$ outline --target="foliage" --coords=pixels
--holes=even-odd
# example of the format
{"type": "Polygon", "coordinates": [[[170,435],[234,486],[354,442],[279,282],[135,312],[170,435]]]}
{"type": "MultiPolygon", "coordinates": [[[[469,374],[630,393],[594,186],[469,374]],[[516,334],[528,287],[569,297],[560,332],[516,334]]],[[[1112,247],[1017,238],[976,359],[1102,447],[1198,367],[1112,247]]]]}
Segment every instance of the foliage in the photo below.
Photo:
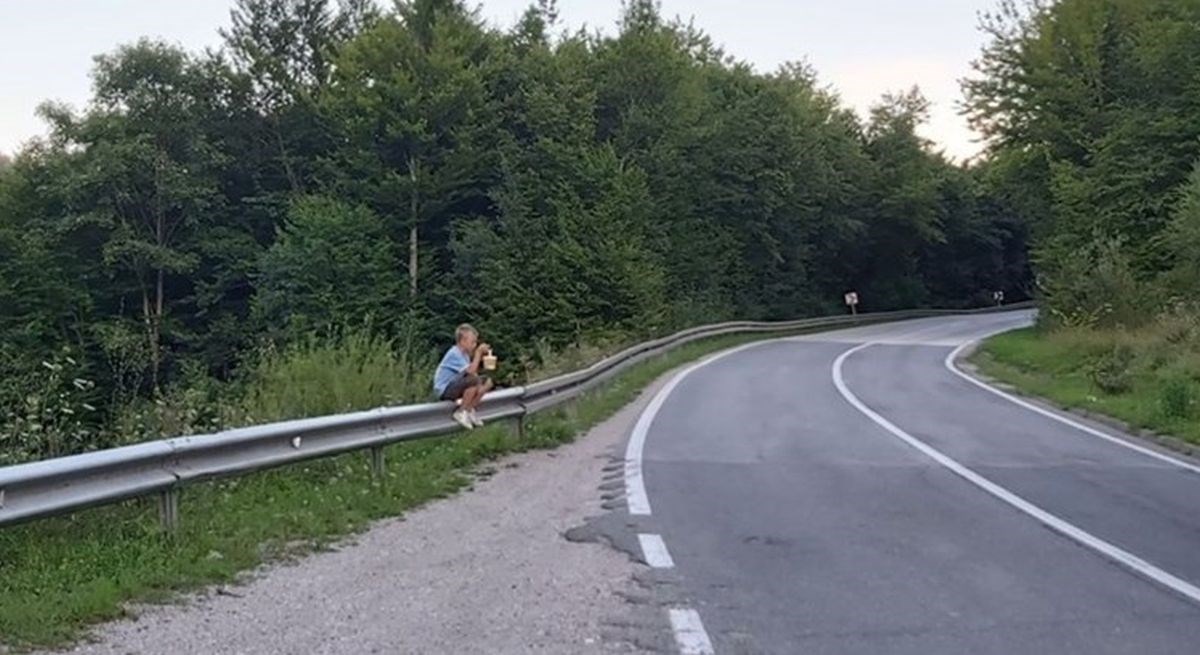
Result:
{"type": "Polygon", "coordinates": [[[0,466],[19,462],[28,459],[46,459],[106,445],[98,437],[95,419],[95,383],[83,377],[79,362],[66,350],[47,361],[42,361],[39,369],[20,379],[6,379],[0,395],[6,401],[0,413],[0,466]]]}
{"type": "Polygon", "coordinates": [[[1095,327],[1101,325],[1136,327],[1152,319],[1158,301],[1156,288],[1137,279],[1120,239],[1098,239],[1083,248],[1060,254],[1051,260],[1045,253],[1040,253],[1039,270],[1043,283],[1041,287],[1044,313],[1043,320],[1050,324],[1071,327],[1095,327]]]}
{"type": "Polygon", "coordinates": [[[1195,298],[1200,296],[1200,162],[1198,162],[1187,183],[1180,189],[1171,222],[1165,233],[1165,240],[1172,257],[1172,267],[1166,277],[1166,285],[1173,299],[1186,298],[1195,298]]]}
{"type": "Polygon", "coordinates": [[[259,268],[255,301],[256,318],[277,336],[323,332],[342,324],[362,323],[373,315],[380,317],[379,328],[395,328],[404,306],[400,281],[396,275],[400,262],[388,237],[385,225],[371,210],[320,197],[301,197],[294,202],[275,242],[267,251],[259,268]]]}
{"type": "MultiPolygon", "coordinates": [[[[1033,231],[1040,275],[1062,289],[1108,286],[1128,296],[1114,299],[1112,310],[1102,312],[1098,299],[1081,301],[1071,309],[1095,315],[1095,321],[1129,325],[1153,313],[1183,288],[1196,288],[1200,245],[1194,234],[1197,179],[1193,173],[1200,155],[1200,90],[1188,72],[1200,67],[1200,4],[1178,0],[1065,0],[1053,3],[1006,0],[982,24],[991,41],[976,65],[977,77],[966,82],[967,106],[974,123],[991,139],[991,155],[1023,189],[1022,213],[1033,231]],[[1134,302],[1134,295],[1152,295],[1150,311],[1134,302]],[[1090,264],[1097,266],[1104,281],[1092,285],[1090,264]]],[[[1052,312],[1065,313],[1062,297],[1046,299],[1052,312]]]]}
{"type": "Polygon", "coordinates": [[[429,358],[414,354],[412,348],[375,335],[371,329],[341,330],[328,338],[311,337],[278,350],[269,348],[262,352],[247,373],[241,398],[235,405],[238,414],[226,419],[227,424],[244,425],[311,416],[327,415],[382,406],[428,400],[432,394],[429,372],[433,363],[429,358]]]}
{"type": "MultiPolygon", "coordinates": [[[[664,357],[640,364],[580,398],[573,412],[539,415],[528,422],[524,439],[513,440],[504,426],[491,427],[456,438],[394,445],[385,450],[385,479],[372,480],[367,459],[356,453],[232,480],[186,488],[181,501],[183,520],[175,539],[160,533],[154,503],[141,500],[0,530],[0,646],[62,645],[83,635],[91,624],[122,616],[126,602],[165,600],[173,593],[205,585],[236,580],[239,573],[269,561],[283,559],[326,546],[367,526],[370,521],[397,515],[468,486],[475,467],[505,454],[560,446],[628,404],[650,381],[676,366],[754,337],[722,337],[690,344],[664,357]]],[[[362,340],[344,349],[363,354],[376,348],[362,340]]],[[[271,369],[282,374],[309,366],[286,366],[271,369]]],[[[364,383],[377,372],[365,369],[359,373],[364,383]]],[[[377,355],[358,357],[359,362],[381,358],[377,355]]],[[[269,408],[285,407],[272,401],[269,408]]]]}
{"type": "MultiPolygon", "coordinates": [[[[313,379],[334,388],[347,369],[322,357],[342,351],[343,326],[364,327],[378,366],[395,374],[396,382],[321,403],[307,379],[271,379],[273,401],[244,410],[253,416],[296,415],[358,404],[422,397],[427,384],[382,353],[423,362],[463,320],[478,324],[522,379],[552,353],[580,351],[585,343],[627,343],[688,325],[730,318],[785,318],[839,310],[843,292],[858,289],[866,311],[920,305],[966,307],[988,303],[995,289],[1018,301],[1031,287],[1025,247],[1025,168],[953,165],[916,134],[927,104],[916,90],[886,96],[865,123],[847,109],[804,63],[762,75],[721,50],[693,26],[663,19],[652,0],[629,2],[615,33],[558,33],[556,3],[539,1],[507,30],[490,26],[462,0],[405,0],[383,10],[364,0],[237,0],[221,49],[196,53],[146,39],[97,57],[92,101],[77,111],[49,103],[41,110],[51,129],[0,169],[0,378],[26,381],[66,346],[94,388],[92,431],[85,440],[64,433],[60,443],[75,450],[228,424],[234,418],[208,405],[236,406],[262,368],[311,360],[313,379]]],[[[0,398],[10,408],[24,398],[5,383],[0,398]]]]}
{"type": "Polygon", "coordinates": [[[975,124],[988,136],[997,188],[1028,225],[1042,305],[1043,345],[1024,339],[1022,345],[1044,355],[1004,373],[1056,398],[1072,397],[1082,389],[1102,391],[1087,402],[1126,419],[1196,438],[1195,404],[1200,368],[1196,339],[1200,318],[1192,304],[1200,286],[1200,90],[1190,72],[1200,67],[1200,4],[1179,0],[1063,0],[1056,2],[1006,0],[982,22],[991,41],[976,65],[977,77],[966,82],[967,108],[975,124]],[[1064,373],[1061,383],[1043,383],[1036,378],[1052,360],[1064,373]]]}
{"type": "Polygon", "coordinates": [[[1118,344],[1100,358],[1092,368],[1091,375],[1093,381],[1098,388],[1105,393],[1114,395],[1128,392],[1132,387],[1130,367],[1133,362],[1134,356],[1133,350],[1127,344],[1118,344]]]}

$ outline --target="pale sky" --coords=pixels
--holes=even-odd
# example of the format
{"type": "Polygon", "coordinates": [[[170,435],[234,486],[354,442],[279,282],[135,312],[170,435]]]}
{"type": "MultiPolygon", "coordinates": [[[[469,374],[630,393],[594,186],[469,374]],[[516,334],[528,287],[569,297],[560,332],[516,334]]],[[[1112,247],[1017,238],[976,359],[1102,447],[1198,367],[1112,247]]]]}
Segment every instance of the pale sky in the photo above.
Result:
{"type": "MultiPolygon", "coordinates": [[[[933,103],[932,118],[922,132],[957,159],[972,156],[981,149],[957,108],[961,95],[957,80],[969,74],[969,62],[977,56],[984,39],[976,29],[978,12],[991,8],[998,0],[662,0],[663,14],[691,19],[730,54],[768,73],[784,62],[805,59],[815,66],[822,82],[835,88],[847,104],[864,113],[884,92],[902,90],[916,83],[933,103]]],[[[193,50],[220,44],[217,28],[227,25],[233,0],[0,0],[0,152],[13,153],[26,139],[46,132],[33,110],[49,98],[81,107],[89,100],[92,57],[143,36],[157,37],[193,50]]],[[[621,0],[559,0],[561,19],[570,28],[582,26],[614,32],[621,0]]],[[[496,25],[511,25],[530,0],[477,0],[485,16],[496,25]]]]}

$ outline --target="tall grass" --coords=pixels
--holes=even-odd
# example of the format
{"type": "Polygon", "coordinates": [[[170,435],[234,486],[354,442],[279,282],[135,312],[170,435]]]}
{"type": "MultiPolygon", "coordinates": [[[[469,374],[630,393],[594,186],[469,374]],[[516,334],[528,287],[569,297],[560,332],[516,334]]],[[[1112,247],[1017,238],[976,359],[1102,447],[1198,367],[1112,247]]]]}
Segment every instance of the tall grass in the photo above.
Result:
{"type": "Polygon", "coordinates": [[[340,413],[374,407],[428,400],[432,400],[431,384],[433,369],[432,356],[413,353],[413,347],[399,346],[391,340],[363,331],[327,338],[310,337],[281,351],[265,350],[249,372],[238,407],[241,413],[230,420],[244,424],[340,413]]]}
{"type": "MultiPolygon", "coordinates": [[[[266,560],[296,554],[364,528],[372,520],[398,514],[469,485],[471,467],[506,453],[557,446],[607,417],[636,397],[648,382],[673,367],[708,353],[763,337],[764,335],[719,337],[690,344],[667,355],[643,362],[577,400],[573,411],[542,413],[530,419],[525,438],[513,439],[503,427],[490,427],[453,438],[399,444],[386,449],[384,481],[373,481],[366,458],[356,453],[220,482],[186,487],[181,504],[182,528],[173,539],[159,533],[154,504],[145,499],[0,530],[0,646],[57,645],[79,638],[91,623],[123,616],[125,602],[165,599],[177,591],[236,579],[237,574],[266,560]]],[[[387,341],[350,339],[339,344],[303,346],[263,359],[250,379],[242,402],[265,417],[279,418],[375,404],[407,393],[423,394],[429,370],[387,346],[387,341]],[[340,381],[333,401],[315,398],[336,374],[364,378],[358,382],[340,381]],[[395,378],[384,384],[377,379],[383,373],[395,378]]]]}
{"type": "Polygon", "coordinates": [[[408,343],[382,337],[376,332],[362,328],[322,336],[310,335],[280,349],[264,347],[233,382],[220,382],[198,367],[185,366],[176,383],[150,398],[134,398],[115,407],[107,420],[98,421],[94,407],[88,403],[94,384],[73,372],[74,360],[64,356],[61,361],[45,362],[25,377],[0,380],[0,400],[6,401],[0,409],[0,466],[179,435],[209,433],[229,428],[281,420],[331,414],[431,399],[432,355],[418,351],[408,343]]]}

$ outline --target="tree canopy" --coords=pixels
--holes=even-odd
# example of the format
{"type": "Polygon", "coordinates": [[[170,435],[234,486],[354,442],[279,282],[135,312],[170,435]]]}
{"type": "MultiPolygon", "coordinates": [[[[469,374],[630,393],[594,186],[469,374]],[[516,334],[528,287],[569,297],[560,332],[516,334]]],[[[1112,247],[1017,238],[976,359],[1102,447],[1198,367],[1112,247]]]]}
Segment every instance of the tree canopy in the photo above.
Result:
{"type": "Polygon", "coordinates": [[[991,168],[997,185],[1032,231],[1035,256],[1051,312],[1064,321],[1108,318],[1126,324],[1149,319],[1172,297],[1190,296],[1200,289],[1194,262],[1200,257],[1194,238],[1195,172],[1200,155],[1200,4],[1185,0],[1061,0],[1057,3],[1005,0],[982,23],[990,41],[976,65],[976,76],[966,82],[967,108],[975,125],[991,139],[991,168]],[[1102,282],[1095,270],[1115,277],[1102,285],[1107,291],[1089,294],[1090,285],[1102,282]]]}
{"type": "MultiPolygon", "coordinates": [[[[427,349],[464,319],[479,324],[498,348],[521,357],[592,340],[627,340],[727,318],[781,318],[841,310],[842,293],[856,288],[867,311],[919,306],[978,307],[998,289],[1015,299],[1029,293],[1025,222],[1054,238],[1087,215],[1077,200],[1103,190],[1105,222],[1136,225],[1146,239],[1168,228],[1168,198],[1148,194],[1182,184],[1192,169],[1196,142],[1184,120],[1186,77],[1157,73],[1165,63],[1193,72],[1194,28],[1169,22],[1190,15],[1176,3],[1066,2],[1063,7],[1112,5],[1117,25],[1136,24],[1147,46],[1122,67],[1104,64],[1132,47],[1119,38],[1104,50],[1082,26],[1066,34],[1092,57],[1082,64],[1042,45],[1032,23],[995,23],[998,40],[981,61],[988,80],[972,87],[972,114],[1001,147],[1016,150],[1000,167],[954,165],[916,134],[928,107],[917,89],[886,95],[863,121],[802,62],[763,73],[729,55],[692,26],[665,19],[651,0],[632,0],[614,34],[562,31],[553,0],[537,1],[514,26],[499,30],[459,0],[403,0],[384,12],[363,0],[238,0],[221,49],[197,53],[145,39],[95,58],[93,99],[81,111],[45,104],[49,133],[0,166],[0,377],[17,381],[66,352],[98,386],[90,393],[103,414],[131,395],[155,396],[195,370],[226,379],[260,350],[351,325],[412,336],[427,349]],[[1135,85],[1150,79],[1163,88],[1109,105],[1059,67],[1068,64],[1135,85]],[[1041,114],[1016,118],[1014,108],[1036,104],[1041,114]],[[1039,182],[1032,194],[1013,189],[1026,178],[1039,182]],[[1064,135],[1054,131],[1068,118],[1082,123],[1064,135]],[[1048,171],[1058,187],[1041,185],[1037,170],[1048,171]],[[1164,148],[1135,148],[1144,138],[1164,148]]],[[[1182,203],[1174,223],[1181,242],[1193,237],[1194,204],[1182,203]]],[[[1136,254],[1147,265],[1182,258],[1150,244],[1136,254]]],[[[1088,13],[1083,26],[1110,25],[1088,13]]],[[[1103,98],[1121,90],[1105,83],[1103,98]]]]}

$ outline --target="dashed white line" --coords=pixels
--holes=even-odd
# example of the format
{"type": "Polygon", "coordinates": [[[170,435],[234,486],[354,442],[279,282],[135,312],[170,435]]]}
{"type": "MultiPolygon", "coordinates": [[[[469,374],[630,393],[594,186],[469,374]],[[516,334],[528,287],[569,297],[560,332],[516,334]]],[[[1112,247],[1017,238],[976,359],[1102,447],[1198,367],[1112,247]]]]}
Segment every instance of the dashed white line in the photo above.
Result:
{"type": "Polygon", "coordinates": [[[846,385],[842,371],[845,360],[855,353],[869,347],[873,343],[866,343],[841,353],[832,366],[832,375],[835,386],[846,401],[885,430],[969,482],[1063,535],[1196,602],[1200,602],[1200,588],[1155,566],[1148,562],[1046,511],[975,472],[948,456],[909,434],[864,404],[846,385]]]}
{"type": "Polygon", "coordinates": [[[976,386],[1023,408],[1088,434],[1158,460],[1200,474],[1200,466],[1176,458],[1154,450],[1111,435],[1072,419],[1053,412],[1005,392],[971,376],[960,370],[955,363],[963,351],[974,343],[974,341],[963,344],[951,352],[944,361],[945,367],[954,374],[976,386]]]}
{"type": "Polygon", "coordinates": [[[714,655],[713,646],[697,612],[690,609],[670,609],[669,614],[670,621],[676,642],[682,655],[714,655]]]}
{"type": "Polygon", "coordinates": [[[661,536],[654,534],[639,534],[638,539],[642,549],[646,563],[653,568],[674,568],[674,563],[661,536]]]}

